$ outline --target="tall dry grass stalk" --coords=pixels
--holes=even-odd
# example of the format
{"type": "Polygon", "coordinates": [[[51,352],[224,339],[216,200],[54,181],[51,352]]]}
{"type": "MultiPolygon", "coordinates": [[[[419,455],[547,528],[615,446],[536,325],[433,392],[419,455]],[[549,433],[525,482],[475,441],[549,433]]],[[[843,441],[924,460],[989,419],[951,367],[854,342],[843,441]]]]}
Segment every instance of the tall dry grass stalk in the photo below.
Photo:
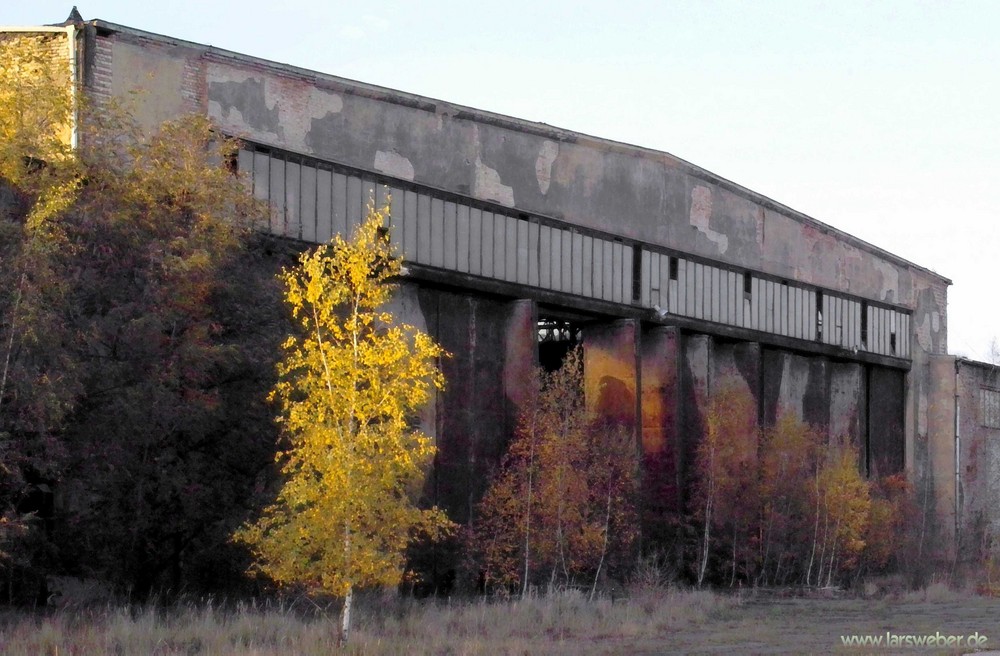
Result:
{"type": "MultiPolygon", "coordinates": [[[[724,617],[739,601],[704,591],[678,591],[660,586],[646,586],[627,599],[597,598],[589,602],[585,593],[573,591],[501,602],[484,599],[457,601],[418,601],[382,595],[367,595],[358,600],[352,642],[342,654],[404,653],[413,654],[508,654],[606,651],[611,646],[644,636],[664,635],[724,617]]],[[[0,653],[11,655],[131,654],[176,655],[182,654],[275,656],[289,654],[326,655],[337,651],[337,608],[319,609],[306,604],[260,606],[241,604],[228,608],[206,602],[169,607],[68,609],[46,614],[9,613],[0,617],[0,653]]]]}

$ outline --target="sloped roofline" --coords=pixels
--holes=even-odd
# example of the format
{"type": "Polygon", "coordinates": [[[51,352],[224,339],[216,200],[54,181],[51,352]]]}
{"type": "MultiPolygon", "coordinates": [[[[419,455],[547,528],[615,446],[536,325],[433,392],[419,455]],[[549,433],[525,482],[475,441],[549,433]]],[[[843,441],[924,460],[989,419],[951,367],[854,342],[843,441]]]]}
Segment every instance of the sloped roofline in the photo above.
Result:
{"type": "Polygon", "coordinates": [[[203,50],[215,56],[272,70],[281,74],[299,77],[330,90],[359,95],[391,103],[432,111],[448,108],[451,116],[535,135],[552,140],[589,146],[599,150],[625,154],[665,163],[695,178],[714,185],[766,208],[783,214],[801,223],[900,266],[921,272],[948,285],[953,284],[950,279],[927,268],[885,250],[853,235],[816,219],[667,152],[604,138],[440,100],[244,54],[208,45],[150,32],[98,19],[84,22],[99,29],[125,34],[169,44],[203,50]]]}

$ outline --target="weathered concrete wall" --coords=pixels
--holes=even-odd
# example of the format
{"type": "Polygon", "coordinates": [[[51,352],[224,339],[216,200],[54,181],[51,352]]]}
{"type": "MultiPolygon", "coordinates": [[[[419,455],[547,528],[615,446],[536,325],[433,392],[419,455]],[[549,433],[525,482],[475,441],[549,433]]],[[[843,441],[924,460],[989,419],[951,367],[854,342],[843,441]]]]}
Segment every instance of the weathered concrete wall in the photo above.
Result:
{"type": "Polygon", "coordinates": [[[854,440],[856,444],[863,445],[867,438],[867,379],[864,366],[856,363],[830,362],[829,367],[830,378],[829,383],[830,404],[829,421],[829,436],[834,439],[846,438],[854,440]]]}
{"type": "Polygon", "coordinates": [[[705,429],[705,420],[710,400],[713,340],[708,335],[689,334],[684,336],[682,344],[680,382],[681,420],[681,433],[677,450],[678,466],[680,473],[682,500],[686,511],[690,498],[690,491],[695,482],[694,464],[697,445],[704,435],[705,429]]]}
{"type": "Polygon", "coordinates": [[[981,547],[1000,537],[1000,429],[996,425],[997,396],[1000,385],[1000,368],[993,365],[962,360],[959,366],[960,439],[959,462],[960,485],[959,492],[961,514],[959,526],[978,542],[967,547],[981,547]],[[994,397],[992,401],[983,398],[984,392],[994,397]],[[986,408],[991,402],[994,407],[986,408]]]}
{"type": "Polygon", "coordinates": [[[922,295],[941,281],[938,277],[665,153],[637,148],[332,77],[235,60],[213,53],[207,60],[206,77],[209,114],[228,131],[246,136],[251,140],[393,176],[635,239],[882,301],[923,308],[928,339],[938,341],[945,309],[922,295]]]}
{"type": "Polygon", "coordinates": [[[830,402],[828,396],[827,359],[818,357],[810,357],[772,349],[764,349],[762,356],[762,418],[765,425],[773,425],[780,417],[789,414],[815,426],[824,427],[829,426],[830,402]]]}

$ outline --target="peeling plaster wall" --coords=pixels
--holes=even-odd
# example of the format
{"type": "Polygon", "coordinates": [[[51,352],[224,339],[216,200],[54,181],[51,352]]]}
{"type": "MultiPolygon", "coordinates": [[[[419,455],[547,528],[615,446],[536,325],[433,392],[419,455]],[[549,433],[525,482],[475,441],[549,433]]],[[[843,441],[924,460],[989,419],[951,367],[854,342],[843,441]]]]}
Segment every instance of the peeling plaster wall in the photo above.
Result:
{"type": "Polygon", "coordinates": [[[878,300],[916,307],[919,291],[935,284],[936,277],[865,249],[831,229],[775,207],[773,203],[678,160],[673,156],[456,107],[448,104],[323,76],[309,77],[212,57],[206,66],[209,114],[230,131],[264,143],[369,170],[400,171],[398,167],[385,168],[387,153],[402,167],[402,178],[635,239],[878,300]]]}
{"type": "Polygon", "coordinates": [[[202,108],[226,131],[262,143],[534,213],[790,279],[910,308],[918,347],[928,353],[946,353],[946,283],[927,271],[866,247],[862,243],[669,155],[350,81],[188,44],[176,45],[123,32],[98,39],[114,45],[109,87],[119,97],[134,87],[142,87],[150,100],[143,105],[150,121],[183,110],[202,108]],[[177,88],[185,89],[183,104],[178,99],[177,88]]]}

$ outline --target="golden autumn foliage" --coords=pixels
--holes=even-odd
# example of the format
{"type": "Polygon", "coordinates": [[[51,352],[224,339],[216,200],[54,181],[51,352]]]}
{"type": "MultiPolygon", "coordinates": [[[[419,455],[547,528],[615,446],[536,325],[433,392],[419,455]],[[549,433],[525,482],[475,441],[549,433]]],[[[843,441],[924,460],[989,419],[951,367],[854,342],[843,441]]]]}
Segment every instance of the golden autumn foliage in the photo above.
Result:
{"type": "Polygon", "coordinates": [[[827,448],[825,458],[817,471],[814,501],[816,509],[813,556],[806,577],[806,583],[811,584],[814,558],[818,557],[816,584],[824,584],[824,566],[826,585],[830,585],[836,572],[849,571],[855,567],[865,546],[865,537],[871,517],[870,483],[863,478],[858,467],[858,449],[850,443],[833,443],[827,448]]]}
{"type": "Polygon", "coordinates": [[[536,371],[533,381],[534,393],[522,409],[516,435],[497,474],[479,505],[476,523],[467,543],[488,590],[525,590],[532,584],[578,585],[592,580],[627,556],[637,534],[634,506],[636,459],[635,446],[629,432],[592,424],[586,410],[583,396],[582,354],[578,348],[568,354],[561,368],[553,372],[536,371]]]}
{"type": "Polygon", "coordinates": [[[730,576],[735,577],[742,551],[746,550],[751,530],[756,518],[757,424],[756,404],[748,391],[733,380],[725,380],[713,395],[706,416],[706,432],[697,448],[695,465],[698,476],[698,484],[695,491],[695,514],[701,526],[701,547],[699,557],[697,580],[699,587],[703,582],[710,555],[713,530],[721,532],[730,539],[730,576]]]}
{"type": "Polygon", "coordinates": [[[72,203],[79,183],[80,168],[70,137],[74,115],[74,92],[66,53],[67,46],[62,35],[16,34],[4,35],[0,42],[0,127],[0,178],[30,199],[31,208],[27,218],[28,229],[38,230],[72,203]]]}
{"type": "Polygon", "coordinates": [[[799,571],[804,545],[809,546],[812,535],[807,529],[813,527],[814,504],[810,503],[809,486],[814,481],[821,444],[821,437],[818,432],[788,413],[780,415],[775,424],[764,432],[760,458],[761,540],[760,568],[757,579],[761,584],[780,584],[799,571]]]}
{"type": "Polygon", "coordinates": [[[780,415],[775,424],[759,433],[756,428],[756,403],[744,386],[726,380],[720,382],[706,412],[706,432],[695,453],[696,484],[691,517],[698,530],[697,583],[707,580],[733,585],[737,580],[755,584],[780,585],[796,582],[824,587],[856,578],[857,572],[883,569],[900,550],[916,511],[912,502],[912,491],[902,474],[879,480],[867,480],[860,471],[858,448],[845,438],[828,439],[819,431],[790,414],[780,415]]]}
{"type": "Polygon", "coordinates": [[[278,369],[280,380],[270,396],[281,406],[279,418],[288,446],[279,455],[285,480],[275,502],[254,523],[246,525],[236,536],[253,550],[258,570],[280,584],[296,586],[345,598],[343,635],[346,640],[352,593],[358,587],[398,584],[403,573],[405,547],[417,533],[438,534],[452,526],[440,509],[420,510],[413,501],[424,479],[424,469],[435,452],[431,438],[412,428],[414,415],[445,382],[435,363],[444,353],[428,336],[411,326],[396,323],[383,309],[394,289],[389,280],[401,274],[401,262],[381,230],[388,211],[369,209],[368,217],[349,242],[337,235],[331,242],[301,256],[298,266],[283,273],[286,298],[299,331],[284,343],[285,356],[278,369]]]}

